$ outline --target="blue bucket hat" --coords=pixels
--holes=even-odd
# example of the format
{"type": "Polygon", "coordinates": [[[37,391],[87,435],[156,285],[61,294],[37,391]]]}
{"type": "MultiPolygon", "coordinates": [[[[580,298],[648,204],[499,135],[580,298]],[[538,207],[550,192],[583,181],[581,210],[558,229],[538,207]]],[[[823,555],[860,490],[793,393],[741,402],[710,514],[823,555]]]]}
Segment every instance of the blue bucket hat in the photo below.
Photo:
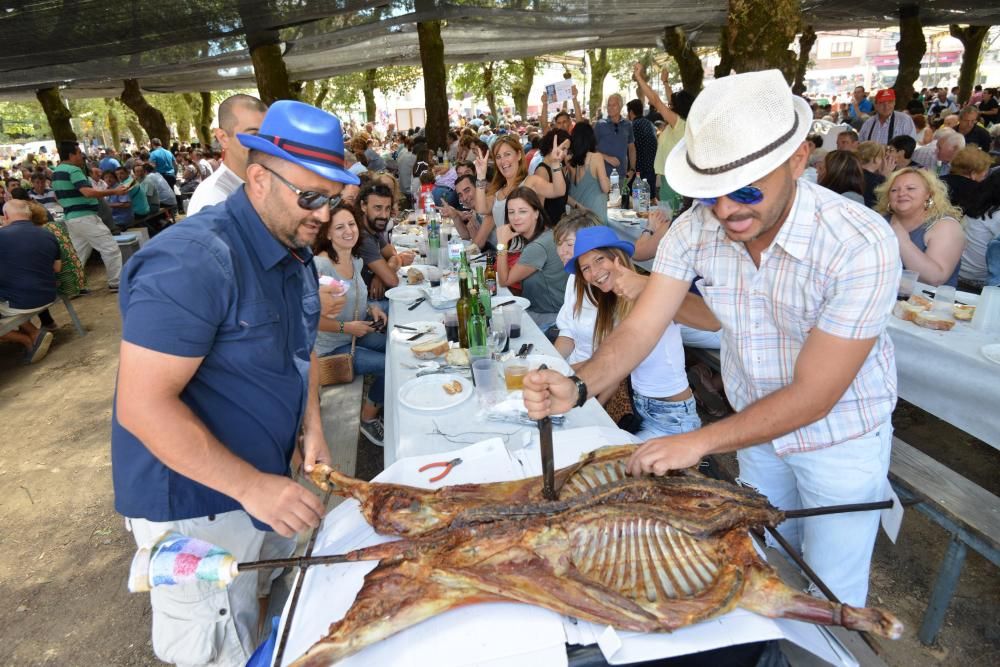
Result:
{"type": "Polygon", "coordinates": [[[581,229],[577,231],[574,247],[574,255],[565,265],[566,272],[572,274],[575,270],[577,259],[591,250],[613,247],[622,250],[630,257],[634,254],[634,244],[621,240],[611,228],[604,226],[596,226],[581,229]]]}
{"type": "Polygon", "coordinates": [[[281,100],[270,106],[257,135],[238,133],[237,138],[244,147],[272,155],[307,169],[331,181],[349,185],[360,184],[360,179],[345,168],[343,135],[339,118],[318,108],[297,101],[281,100]]]}

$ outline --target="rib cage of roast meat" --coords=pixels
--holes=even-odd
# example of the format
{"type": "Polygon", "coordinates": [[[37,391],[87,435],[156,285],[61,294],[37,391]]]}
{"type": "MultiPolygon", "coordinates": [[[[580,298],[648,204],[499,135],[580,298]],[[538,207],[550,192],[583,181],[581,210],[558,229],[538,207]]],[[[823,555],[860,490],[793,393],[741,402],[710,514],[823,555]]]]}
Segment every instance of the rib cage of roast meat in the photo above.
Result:
{"type": "Polygon", "coordinates": [[[492,601],[514,601],[540,606],[575,618],[630,631],[669,631],[720,615],[739,607],[770,617],[783,617],[871,632],[889,638],[899,638],[903,627],[891,613],[875,608],[856,608],[815,598],[787,586],[756,552],[747,529],[780,524],[785,516],[754,491],[685,470],[665,477],[630,477],[624,467],[634,446],[615,446],[594,451],[575,465],[556,471],[557,501],[542,499],[542,477],[488,484],[463,484],[428,490],[400,485],[362,482],[322,465],[311,476],[322,489],[359,500],[363,515],[378,533],[403,539],[350,552],[346,560],[379,560],[346,615],[293,664],[297,667],[328,665],[437,614],[462,605],[492,601]]]}

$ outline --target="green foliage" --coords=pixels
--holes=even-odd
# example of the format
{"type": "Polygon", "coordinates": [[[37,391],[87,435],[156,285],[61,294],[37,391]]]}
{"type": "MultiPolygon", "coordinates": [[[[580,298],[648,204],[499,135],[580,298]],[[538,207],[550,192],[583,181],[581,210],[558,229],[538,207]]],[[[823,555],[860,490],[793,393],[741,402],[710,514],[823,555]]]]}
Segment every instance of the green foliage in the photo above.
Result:
{"type": "MultiPolygon", "coordinates": [[[[367,84],[365,71],[358,71],[315,82],[313,87],[317,98],[325,88],[326,93],[320,102],[322,108],[335,112],[351,111],[363,109],[362,91],[367,84]]],[[[404,95],[414,88],[421,79],[421,68],[413,66],[391,66],[378,68],[375,72],[373,89],[379,90],[386,95],[404,95]]],[[[315,103],[315,98],[307,101],[315,103]]]]}
{"type": "Polygon", "coordinates": [[[0,102],[0,143],[21,143],[31,141],[49,139],[51,134],[46,118],[40,104],[36,100],[26,102],[0,102]]]}

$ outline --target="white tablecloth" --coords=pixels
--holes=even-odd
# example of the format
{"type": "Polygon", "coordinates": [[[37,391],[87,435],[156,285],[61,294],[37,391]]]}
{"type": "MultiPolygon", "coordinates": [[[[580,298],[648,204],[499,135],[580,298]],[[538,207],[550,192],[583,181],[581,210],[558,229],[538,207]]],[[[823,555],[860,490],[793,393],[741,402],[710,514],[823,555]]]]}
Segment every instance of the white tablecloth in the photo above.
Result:
{"type": "MultiPolygon", "coordinates": [[[[530,427],[502,422],[492,422],[479,418],[480,409],[476,397],[450,409],[427,412],[413,410],[402,405],[396,399],[401,386],[416,375],[417,369],[405,368],[403,364],[416,365],[417,361],[409,350],[410,343],[390,342],[387,347],[384,420],[385,428],[385,467],[404,457],[452,451],[496,435],[510,443],[519,442],[525,435],[536,430],[530,427]]],[[[602,427],[615,427],[614,423],[596,400],[592,399],[581,408],[572,410],[566,417],[565,425],[556,429],[591,426],[602,427]]],[[[522,336],[510,341],[510,347],[515,350],[525,343],[533,343],[532,354],[560,355],[528,315],[522,317],[522,336]]],[[[434,309],[427,301],[412,311],[406,310],[407,303],[390,303],[390,326],[417,321],[430,321],[438,319],[444,312],[434,309]]]]}
{"type": "MultiPolygon", "coordinates": [[[[888,330],[895,347],[899,396],[911,403],[993,446],[1000,449],[1000,365],[988,360],[980,351],[985,344],[1000,343],[1000,333],[984,333],[973,329],[970,323],[958,321],[951,331],[934,331],[891,317],[888,330]]],[[[959,291],[956,299],[970,305],[976,305],[979,296],[959,291]]],[[[934,289],[920,284],[917,289],[934,289]]]]}

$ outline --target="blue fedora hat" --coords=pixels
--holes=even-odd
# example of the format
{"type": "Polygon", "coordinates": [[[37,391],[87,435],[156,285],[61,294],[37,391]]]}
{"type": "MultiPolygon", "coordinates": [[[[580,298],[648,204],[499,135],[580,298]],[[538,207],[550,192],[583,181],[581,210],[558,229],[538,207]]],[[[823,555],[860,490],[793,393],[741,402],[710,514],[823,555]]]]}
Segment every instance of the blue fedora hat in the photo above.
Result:
{"type": "Polygon", "coordinates": [[[271,105],[256,135],[237,133],[240,143],[248,149],[260,151],[285,160],[309,170],[331,181],[353,185],[359,184],[360,179],[345,168],[343,136],[339,119],[335,116],[311,105],[289,100],[280,100],[271,105]]]}
{"type": "Polygon", "coordinates": [[[574,247],[574,256],[564,265],[567,273],[574,273],[577,259],[591,250],[613,247],[622,250],[630,257],[634,254],[634,244],[621,240],[612,229],[606,226],[596,226],[581,229],[577,231],[574,247]]]}

